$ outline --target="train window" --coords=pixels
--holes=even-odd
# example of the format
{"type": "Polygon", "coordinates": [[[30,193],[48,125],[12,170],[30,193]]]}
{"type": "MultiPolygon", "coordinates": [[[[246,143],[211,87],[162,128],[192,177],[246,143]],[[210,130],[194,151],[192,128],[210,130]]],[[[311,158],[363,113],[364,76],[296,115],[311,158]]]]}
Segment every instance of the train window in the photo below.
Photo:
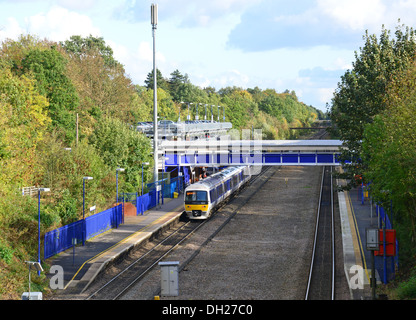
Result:
{"type": "Polygon", "coordinates": [[[226,191],[229,191],[231,188],[230,184],[231,180],[227,180],[225,186],[226,184],[226,191]]]}
{"type": "Polygon", "coordinates": [[[218,197],[221,197],[223,193],[222,190],[222,185],[221,185],[216,188],[218,197]]]}
{"type": "Polygon", "coordinates": [[[212,202],[216,201],[217,197],[216,196],[216,191],[217,190],[214,189],[210,190],[210,198],[211,202],[212,202]]]}
{"type": "Polygon", "coordinates": [[[207,192],[205,191],[187,191],[186,193],[185,200],[185,204],[208,204],[207,192]]]}

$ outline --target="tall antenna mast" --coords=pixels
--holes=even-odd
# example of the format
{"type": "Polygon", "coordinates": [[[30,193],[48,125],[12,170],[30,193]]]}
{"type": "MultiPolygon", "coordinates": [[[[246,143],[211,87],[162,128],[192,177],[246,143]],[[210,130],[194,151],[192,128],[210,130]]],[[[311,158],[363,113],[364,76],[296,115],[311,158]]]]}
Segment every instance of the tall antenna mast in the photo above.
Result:
{"type": "Polygon", "coordinates": [[[153,66],[154,86],[153,91],[154,89],[154,123],[153,130],[154,166],[154,182],[158,181],[158,127],[157,104],[157,81],[156,58],[156,48],[155,50],[156,36],[155,38],[156,33],[158,18],[158,8],[157,4],[151,4],[151,22],[152,26],[153,44],[153,66]]]}

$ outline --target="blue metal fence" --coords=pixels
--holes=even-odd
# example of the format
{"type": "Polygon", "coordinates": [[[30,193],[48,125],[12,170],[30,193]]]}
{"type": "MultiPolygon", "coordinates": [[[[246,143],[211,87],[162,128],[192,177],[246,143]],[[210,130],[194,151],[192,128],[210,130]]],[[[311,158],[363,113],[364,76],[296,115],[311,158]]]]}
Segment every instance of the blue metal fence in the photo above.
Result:
{"type": "MultiPolygon", "coordinates": [[[[382,282],[385,284],[394,279],[396,271],[399,267],[399,244],[397,238],[395,243],[396,249],[396,255],[392,257],[386,256],[375,256],[375,262],[376,268],[380,276],[382,282]]],[[[389,229],[393,229],[393,226],[388,215],[383,207],[377,204],[375,212],[377,216],[378,220],[378,225],[380,229],[384,230],[389,229]]],[[[361,203],[364,204],[365,198],[364,191],[369,189],[361,185],[358,189],[358,197],[361,198],[361,203]]],[[[382,242],[385,249],[386,242],[385,237],[382,242]]]]}
{"type": "MultiPolygon", "coordinates": [[[[90,239],[112,228],[116,228],[123,222],[123,210],[121,204],[117,206],[85,218],[85,220],[80,220],[70,224],[46,233],[44,237],[44,260],[52,256],[68,249],[72,247],[75,238],[77,244],[82,243],[85,234],[85,241],[90,239]]],[[[184,187],[183,177],[179,177],[170,179],[170,183],[162,183],[162,187],[160,191],[155,190],[153,183],[148,185],[149,192],[140,196],[136,193],[123,193],[119,194],[118,202],[132,202],[136,207],[137,211],[137,215],[141,214],[163,202],[163,198],[172,198],[174,192],[182,192],[184,187]]]]}
{"type": "Polygon", "coordinates": [[[82,243],[85,234],[85,241],[109,229],[118,227],[122,220],[123,213],[122,212],[122,204],[89,217],[84,220],[80,220],[70,224],[46,233],[44,237],[44,260],[73,246],[74,240],[75,238],[77,243],[82,243]]]}
{"type": "Polygon", "coordinates": [[[123,217],[122,204],[93,215],[86,218],[85,219],[86,241],[92,238],[95,236],[113,228],[117,228],[122,222],[123,217]]]}
{"type": "MultiPolygon", "coordinates": [[[[396,249],[396,255],[392,257],[388,257],[385,255],[376,257],[376,268],[378,269],[382,282],[385,284],[394,279],[396,270],[396,267],[398,270],[399,262],[398,258],[399,247],[397,238],[395,243],[396,249]]],[[[379,224],[383,230],[389,229],[393,229],[388,215],[385,211],[383,207],[377,205],[376,210],[378,214],[379,224]]],[[[387,239],[383,238],[384,253],[386,250],[386,240],[387,239]]]]}

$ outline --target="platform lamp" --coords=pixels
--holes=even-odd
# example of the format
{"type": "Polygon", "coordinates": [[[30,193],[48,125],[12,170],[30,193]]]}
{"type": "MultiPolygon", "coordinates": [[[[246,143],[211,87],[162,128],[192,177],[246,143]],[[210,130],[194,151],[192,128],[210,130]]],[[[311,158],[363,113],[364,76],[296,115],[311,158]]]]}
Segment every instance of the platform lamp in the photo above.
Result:
{"type": "Polygon", "coordinates": [[[88,180],[93,180],[93,177],[86,176],[88,177],[83,177],[83,225],[84,223],[83,232],[83,247],[85,244],[85,211],[85,181],[88,180]]]}
{"type": "MultiPolygon", "coordinates": [[[[41,261],[40,258],[40,196],[41,192],[50,192],[50,189],[48,188],[38,188],[38,262],[40,266],[41,261]]],[[[39,277],[41,272],[41,271],[38,267],[37,269],[37,273],[39,277]]]]}
{"type": "Polygon", "coordinates": [[[211,121],[213,124],[214,120],[213,107],[215,107],[215,105],[211,105],[211,121]]]}
{"type": "Polygon", "coordinates": [[[116,171],[116,203],[118,203],[118,172],[123,172],[126,170],[123,168],[117,168],[116,171]]]}

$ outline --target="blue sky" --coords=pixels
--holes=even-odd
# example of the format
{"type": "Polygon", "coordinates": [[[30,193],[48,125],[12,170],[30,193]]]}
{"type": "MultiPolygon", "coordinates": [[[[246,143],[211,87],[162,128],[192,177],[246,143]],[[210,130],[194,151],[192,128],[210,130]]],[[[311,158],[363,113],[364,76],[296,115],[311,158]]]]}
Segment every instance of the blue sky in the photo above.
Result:
{"type": "Polygon", "coordinates": [[[11,0],[0,0],[0,41],[8,38],[17,39],[20,34],[32,34],[55,41],[63,41],[75,34],[83,36],[101,36],[113,48],[116,59],[125,65],[125,69],[135,84],[143,85],[147,74],[152,70],[152,35],[150,21],[150,3],[158,3],[159,21],[156,35],[157,65],[166,78],[176,69],[188,74],[192,83],[201,87],[212,86],[218,89],[228,86],[272,88],[279,92],[286,90],[295,90],[300,100],[325,111],[325,104],[329,102],[342,74],[351,67],[355,52],[363,44],[362,37],[366,30],[378,34],[383,24],[394,32],[398,20],[410,27],[416,26],[416,1],[411,0],[191,0],[11,0]]]}

